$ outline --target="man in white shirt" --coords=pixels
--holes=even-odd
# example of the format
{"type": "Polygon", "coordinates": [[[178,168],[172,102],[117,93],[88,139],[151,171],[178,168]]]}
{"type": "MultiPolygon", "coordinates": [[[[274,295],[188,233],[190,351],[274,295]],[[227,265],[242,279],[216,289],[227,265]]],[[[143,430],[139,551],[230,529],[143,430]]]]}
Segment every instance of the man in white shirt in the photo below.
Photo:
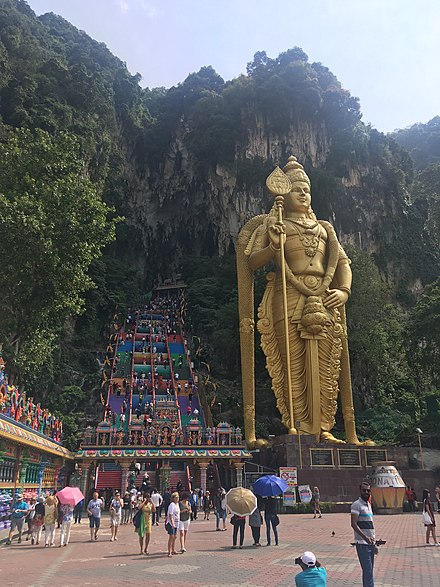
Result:
{"type": "Polygon", "coordinates": [[[351,505],[351,526],[354,531],[354,540],[356,547],[357,553],[362,570],[363,587],[374,587],[374,578],[373,574],[374,564],[374,558],[378,551],[375,542],[375,533],[373,521],[373,514],[370,502],[371,492],[371,486],[367,481],[360,484],[360,497],[351,505]]]}
{"type": "Polygon", "coordinates": [[[87,512],[89,516],[90,530],[91,541],[98,540],[98,531],[100,526],[101,516],[101,512],[103,505],[103,501],[99,498],[99,494],[95,491],[93,494],[93,499],[89,501],[87,508],[87,512]]]}
{"type": "Polygon", "coordinates": [[[158,489],[153,489],[151,496],[152,501],[155,506],[155,511],[153,514],[153,523],[156,523],[156,526],[159,526],[160,512],[163,501],[163,499],[161,495],[157,490],[158,489]]]}

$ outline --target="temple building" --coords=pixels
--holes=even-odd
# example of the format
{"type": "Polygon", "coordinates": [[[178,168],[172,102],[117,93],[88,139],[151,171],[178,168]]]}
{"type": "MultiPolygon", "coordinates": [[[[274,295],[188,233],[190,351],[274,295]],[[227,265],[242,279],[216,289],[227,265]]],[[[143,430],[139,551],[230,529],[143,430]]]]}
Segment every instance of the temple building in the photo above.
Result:
{"type": "Polygon", "coordinates": [[[62,422],[39,404],[35,404],[31,396],[14,385],[9,385],[3,360],[0,356],[0,506],[0,529],[7,528],[9,523],[9,506],[14,495],[19,491],[27,498],[33,495],[47,494],[65,486],[74,467],[74,455],[61,445],[62,435],[62,422]]]}
{"type": "Polygon", "coordinates": [[[183,286],[165,285],[156,290],[152,301],[130,310],[122,324],[115,321],[115,331],[111,336],[104,368],[102,387],[103,418],[96,428],[86,430],[80,447],[75,456],[82,491],[86,496],[93,489],[118,489],[123,492],[131,485],[139,486],[147,473],[152,486],[164,491],[167,487],[174,488],[179,484],[188,489],[214,490],[220,486],[228,487],[242,484],[244,461],[252,456],[245,448],[241,429],[224,421],[212,426],[210,410],[198,381],[184,329],[183,310],[183,286]]]}

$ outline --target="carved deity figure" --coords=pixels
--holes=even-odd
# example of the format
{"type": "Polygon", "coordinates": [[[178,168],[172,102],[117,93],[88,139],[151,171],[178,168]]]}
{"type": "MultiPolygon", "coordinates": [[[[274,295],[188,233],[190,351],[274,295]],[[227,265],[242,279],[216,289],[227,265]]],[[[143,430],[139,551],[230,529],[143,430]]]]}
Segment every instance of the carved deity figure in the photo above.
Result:
{"type": "Polygon", "coordinates": [[[355,428],[347,343],[344,305],[349,298],[352,278],[350,262],[329,222],[317,220],[311,206],[311,187],[309,178],[295,157],[290,157],[282,172],[278,167],[267,180],[268,188],[276,197],[274,206],[269,213],[252,218],[241,230],[237,244],[237,256],[243,392],[245,416],[245,438],[249,448],[263,446],[266,442],[255,437],[254,338],[253,272],[271,263],[275,270],[267,274],[267,286],[259,308],[257,328],[261,336],[261,346],[266,356],[266,366],[272,381],[272,387],[283,422],[290,434],[315,434],[318,441],[338,442],[331,433],[334,424],[339,392],[348,442],[358,444],[355,428]]]}

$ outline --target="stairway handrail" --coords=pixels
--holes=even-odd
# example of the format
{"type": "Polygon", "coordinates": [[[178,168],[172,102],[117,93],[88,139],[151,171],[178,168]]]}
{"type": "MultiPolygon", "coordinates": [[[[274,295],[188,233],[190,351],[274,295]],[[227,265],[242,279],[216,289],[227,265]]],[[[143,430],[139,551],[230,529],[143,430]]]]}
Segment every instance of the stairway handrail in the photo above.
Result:
{"type": "Polygon", "coordinates": [[[253,467],[257,467],[257,473],[261,473],[264,474],[266,470],[271,472],[272,473],[277,473],[277,470],[267,466],[255,463],[251,461],[244,461],[244,469],[246,469],[246,465],[252,465],[253,467]]]}

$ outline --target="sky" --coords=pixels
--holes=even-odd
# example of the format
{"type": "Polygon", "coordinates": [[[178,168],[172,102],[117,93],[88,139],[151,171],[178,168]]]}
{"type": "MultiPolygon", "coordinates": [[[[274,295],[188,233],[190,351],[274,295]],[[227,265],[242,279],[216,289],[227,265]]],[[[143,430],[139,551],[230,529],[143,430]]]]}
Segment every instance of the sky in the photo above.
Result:
{"type": "Polygon", "coordinates": [[[318,61],[329,68],[349,92],[360,99],[363,121],[384,132],[406,127],[418,122],[426,122],[440,113],[440,32],[440,2],[436,0],[345,0],[27,0],[37,15],[54,11],[96,40],[105,43],[112,53],[124,61],[132,74],[141,73],[144,87],[173,86],[184,80],[188,74],[210,64],[226,81],[244,73],[255,52],[264,50],[272,58],[292,47],[299,46],[307,53],[310,62],[318,61]]]}

